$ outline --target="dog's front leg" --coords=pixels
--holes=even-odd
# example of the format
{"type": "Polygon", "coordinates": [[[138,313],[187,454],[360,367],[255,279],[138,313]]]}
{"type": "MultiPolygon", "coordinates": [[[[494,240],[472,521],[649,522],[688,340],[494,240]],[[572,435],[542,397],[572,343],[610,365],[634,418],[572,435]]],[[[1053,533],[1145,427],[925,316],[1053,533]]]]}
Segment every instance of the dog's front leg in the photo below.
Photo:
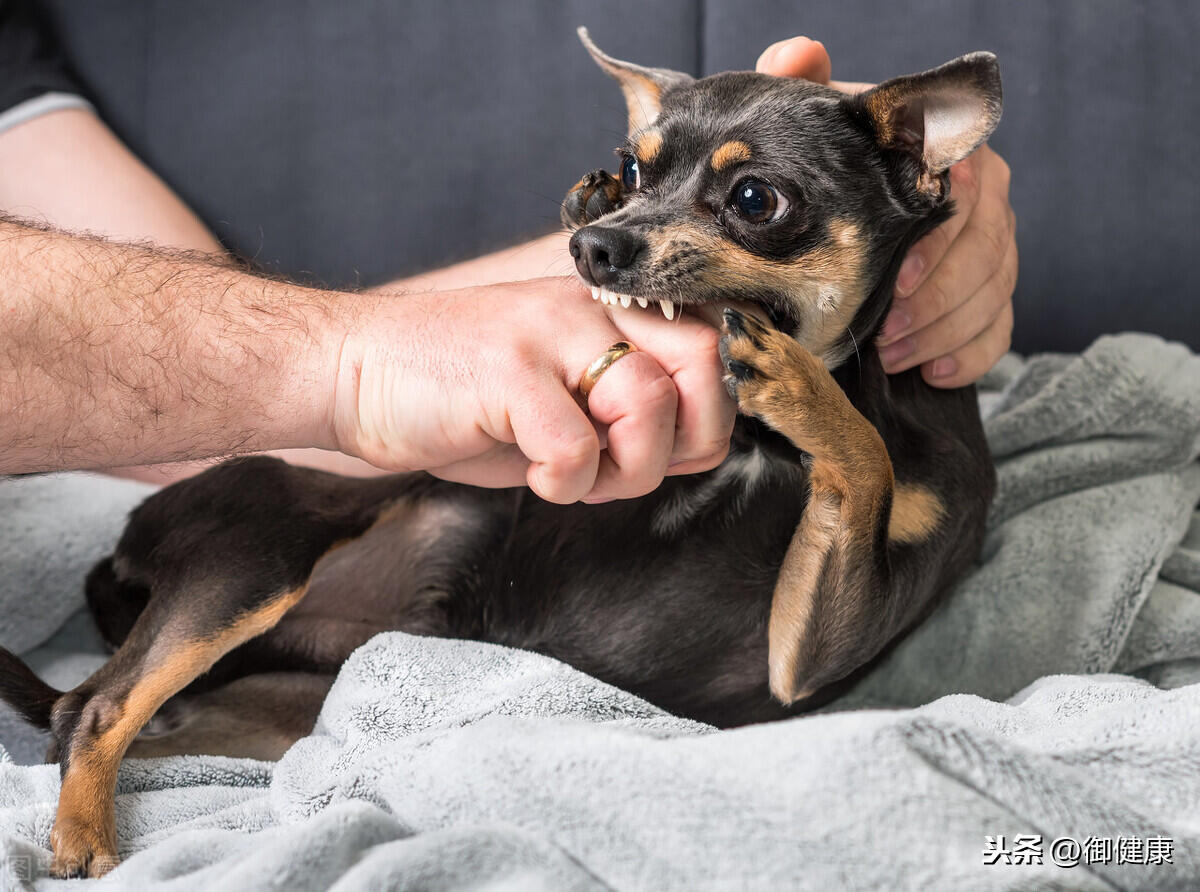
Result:
{"type": "Polygon", "coordinates": [[[757,416],[811,457],[809,500],[789,547],[774,590],[769,626],[769,677],[772,694],[788,705],[839,679],[870,660],[894,636],[908,626],[931,597],[937,574],[922,571],[937,559],[934,533],[944,522],[944,501],[928,484],[896,480],[891,459],[881,434],[854,406],[822,362],[793,339],[752,317],[729,309],[721,349],[728,384],[743,413],[757,416]]]}

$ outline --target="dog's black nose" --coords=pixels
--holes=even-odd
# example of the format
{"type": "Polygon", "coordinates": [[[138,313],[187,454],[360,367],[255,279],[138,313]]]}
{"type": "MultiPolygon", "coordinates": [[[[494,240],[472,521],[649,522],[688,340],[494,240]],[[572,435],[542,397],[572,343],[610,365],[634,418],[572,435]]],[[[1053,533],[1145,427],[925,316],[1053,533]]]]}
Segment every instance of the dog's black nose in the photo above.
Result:
{"type": "Polygon", "coordinates": [[[570,240],[569,249],[580,275],[591,284],[601,286],[611,284],[617,280],[619,271],[630,266],[644,246],[643,240],[638,236],[623,229],[594,226],[588,226],[576,231],[570,240]]]}

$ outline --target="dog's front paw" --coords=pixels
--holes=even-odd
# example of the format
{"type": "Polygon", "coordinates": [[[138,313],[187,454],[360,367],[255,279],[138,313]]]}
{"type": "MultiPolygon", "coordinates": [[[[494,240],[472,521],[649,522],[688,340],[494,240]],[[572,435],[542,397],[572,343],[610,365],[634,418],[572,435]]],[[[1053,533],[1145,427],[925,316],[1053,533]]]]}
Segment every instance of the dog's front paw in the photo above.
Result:
{"type": "Polygon", "coordinates": [[[563,201],[561,208],[561,220],[570,230],[584,226],[617,209],[621,205],[622,189],[620,181],[601,168],[586,175],[570,189],[563,201]]]}
{"type": "Polygon", "coordinates": [[[823,363],[793,339],[753,315],[727,307],[724,312],[724,328],[720,346],[720,355],[725,372],[724,382],[742,413],[755,416],[777,430],[786,432],[795,425],[814,401],[830,376],[823,363]]]}
{"type": "Polygon", "coordinates": [[[56,821],[51,834],[51,843],[54,856],[50,866],[50,874],[57,878],[101,878],[120,863],[115,846],[107,835],[86,821],[75,818],[61,818],[56,821]]]}

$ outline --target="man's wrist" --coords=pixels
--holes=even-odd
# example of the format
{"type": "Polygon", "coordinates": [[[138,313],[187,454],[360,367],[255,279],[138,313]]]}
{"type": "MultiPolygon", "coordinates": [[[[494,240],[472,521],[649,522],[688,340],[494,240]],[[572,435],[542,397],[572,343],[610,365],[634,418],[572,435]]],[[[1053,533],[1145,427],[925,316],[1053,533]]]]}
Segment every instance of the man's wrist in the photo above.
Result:
{"type": "Polygon", "coordinates": [[[277,375],[261,390],[260,399],[266,408],[262,434],[266,441],[260,448],[280,449],[312,447],[355,454],[339,431],[337,421],[342,391],[352,392],[354,384],[352,352],[356,345],[355,333],[370,329],[371,308],[376,299],[355,293],[329,290],[315,290],[273,281],[270,287],[283,289],[282,293],[272,297],[271,302],[280,302],[291,310],[293,337],[286,338],[286,348],[273,365],[277,375]]]}
{"type": "Polygon", "coordinates": [[[441,293],[411,294],[332,294],[317,341],[323,377],[314,390],[319,422],[314,434],[320,438],[314,445],[342,452],[394,471],[410,470],[405,461],[405,432],[396,428],[400,417],[394,404],[382,404],[407,392],[406,380],[413,352],[430,348],[418,334],[420,320],[429,304],[441,300],[441,293]],[[364,386],[364,374],[370,381],[364,386]]]}

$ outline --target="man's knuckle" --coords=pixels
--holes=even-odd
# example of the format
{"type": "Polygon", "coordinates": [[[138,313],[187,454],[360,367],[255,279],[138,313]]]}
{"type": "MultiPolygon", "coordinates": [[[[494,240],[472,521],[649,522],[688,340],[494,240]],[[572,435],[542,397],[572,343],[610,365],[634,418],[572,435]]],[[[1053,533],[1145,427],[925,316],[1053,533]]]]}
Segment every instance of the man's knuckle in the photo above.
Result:
{"type": "Polygon", "coordinates": [[[1014,252],[1011,258],[1007,262],[1003,264],[1000,274],[1001,278],[1001,289],[1006,301],[1011,301],[1014,292],[1018,281],[1019,269],[1014,252]]]}
{"type": "Polygon", "coordinates": [[[953,307],[953,294],[948,286],[949,278],[944,270],[928,279],[925,284],[925,301],[930,310],[930,318],[935,320],[945,315],[953,307]]]}
{"type": "Polygon", "coordinates": [[[588,465],[599,452],[599,441],[594,431],[561,438],[553,446],[551,450],[551,462],[561,468],[574,469],[588,465]]]}
{"type": "Polygon", "coordinates": [[[1010,304],[1001,315],[1000,320],[1000,330],[1003,336],[1004,348],[1005,353],[1010,348],[1015,325],[1015,317],[1010,304]]]}
{"type": "Polygon", "coordinates": [[[1002,156],[993,152],[992,155],[996,179],[1005,193],[1007,194],[1011,181],[1011,168],[1002,156]]]}
{"type": "Polygon", "coordinates": [[[977,178],[971,157],[951,166],[950,173],[952,188],[967,190],[971,189],[977,178]]]}
{"type": "Polygon", "coordinates": [[[673,409],[678,405],[678,393],[672,379],[664,373],[659,373],[639,387],[641,401],[645,407],[656,410],[673,409]]]}
{"type": "MultiPolygon", "coordinates": [[[[927,264],[935,264],[937,260],[944,256],[950,246],[953,236],[953,228],[951,223],[948,221],[941,224],[917,243],[917,247],[921,252],[926,260],[927,264]]],[[[965,213],[964,209],[959,209],[956,213],[965,213]]]]}
{"type": "Polygon", "coordinates": [[[615,487],[619,498],[639,498],[653,492],[661,483],[663,475],[643,467],[636,469],[622,468],[615,487]]]}
{"type": "Polygon", "coordinates": [[[719,446],[701,460],[702,465],[704,470],[709,470],[722,464],[729,455],[730,447],[728,439],[724,439],[719,446]]]}
{"type": "Polygon", "coordinates": [[[540,346],[524,338],[514,338],[501,353],[499,359],[493,364],[497,367],[508,369],[507,378],[528,382],[539,378],[544,372],[540,346]]]}
{"type": "Polygon", "coordinates": [[[990,219],[980,227],[980,234],[988,251],[997,263],[1003,260],[1007,253],[1010,242],[1012,238],[1007,219],[1007,214],[1002,214],[990,219]]]}
{"type": "Polygon", "coordinates": [[[693,341],[691,345],[693,356],[711,357],[715,355],[718,349],[721,337],[721,332],[706,325],[698,328],[693,336],[693,341]]]}
{"type": "Polygon", "coordinates": [[[993,362],[1005,354],[1008,353],[1012,346],[1012,339],[1013,327],[1010,322],[1009,324],[1002,325],[1000,335],[997,341],[997,348],[992,358],[993,362]]]}
{"type": "Polygon", "coordinates": [[[718,455],[722,456],[728,452],[729,444],[728,436],[709,436],[695,443],[689,451],[691,453],[690,457],[699,460],[706,460],[711,457],[718,455]]]}
{"type": "Polygon", "coordinates": [[[952,175],[951,184],[951,195],[959,205],[968,211],[977,204],[980,193],[980,177],[979,172],[973,157],[964,161],[952,168],[952,174],[957,173],[957,177],[952,175]]]}
{"type": "Polygon", "coordinates": [[[958,369],[957,376],[954,381],[955,386],[978,380],[991,365],[989,358],[985,356],[981,350],[963,350],[957,355],[958,369]]]}

